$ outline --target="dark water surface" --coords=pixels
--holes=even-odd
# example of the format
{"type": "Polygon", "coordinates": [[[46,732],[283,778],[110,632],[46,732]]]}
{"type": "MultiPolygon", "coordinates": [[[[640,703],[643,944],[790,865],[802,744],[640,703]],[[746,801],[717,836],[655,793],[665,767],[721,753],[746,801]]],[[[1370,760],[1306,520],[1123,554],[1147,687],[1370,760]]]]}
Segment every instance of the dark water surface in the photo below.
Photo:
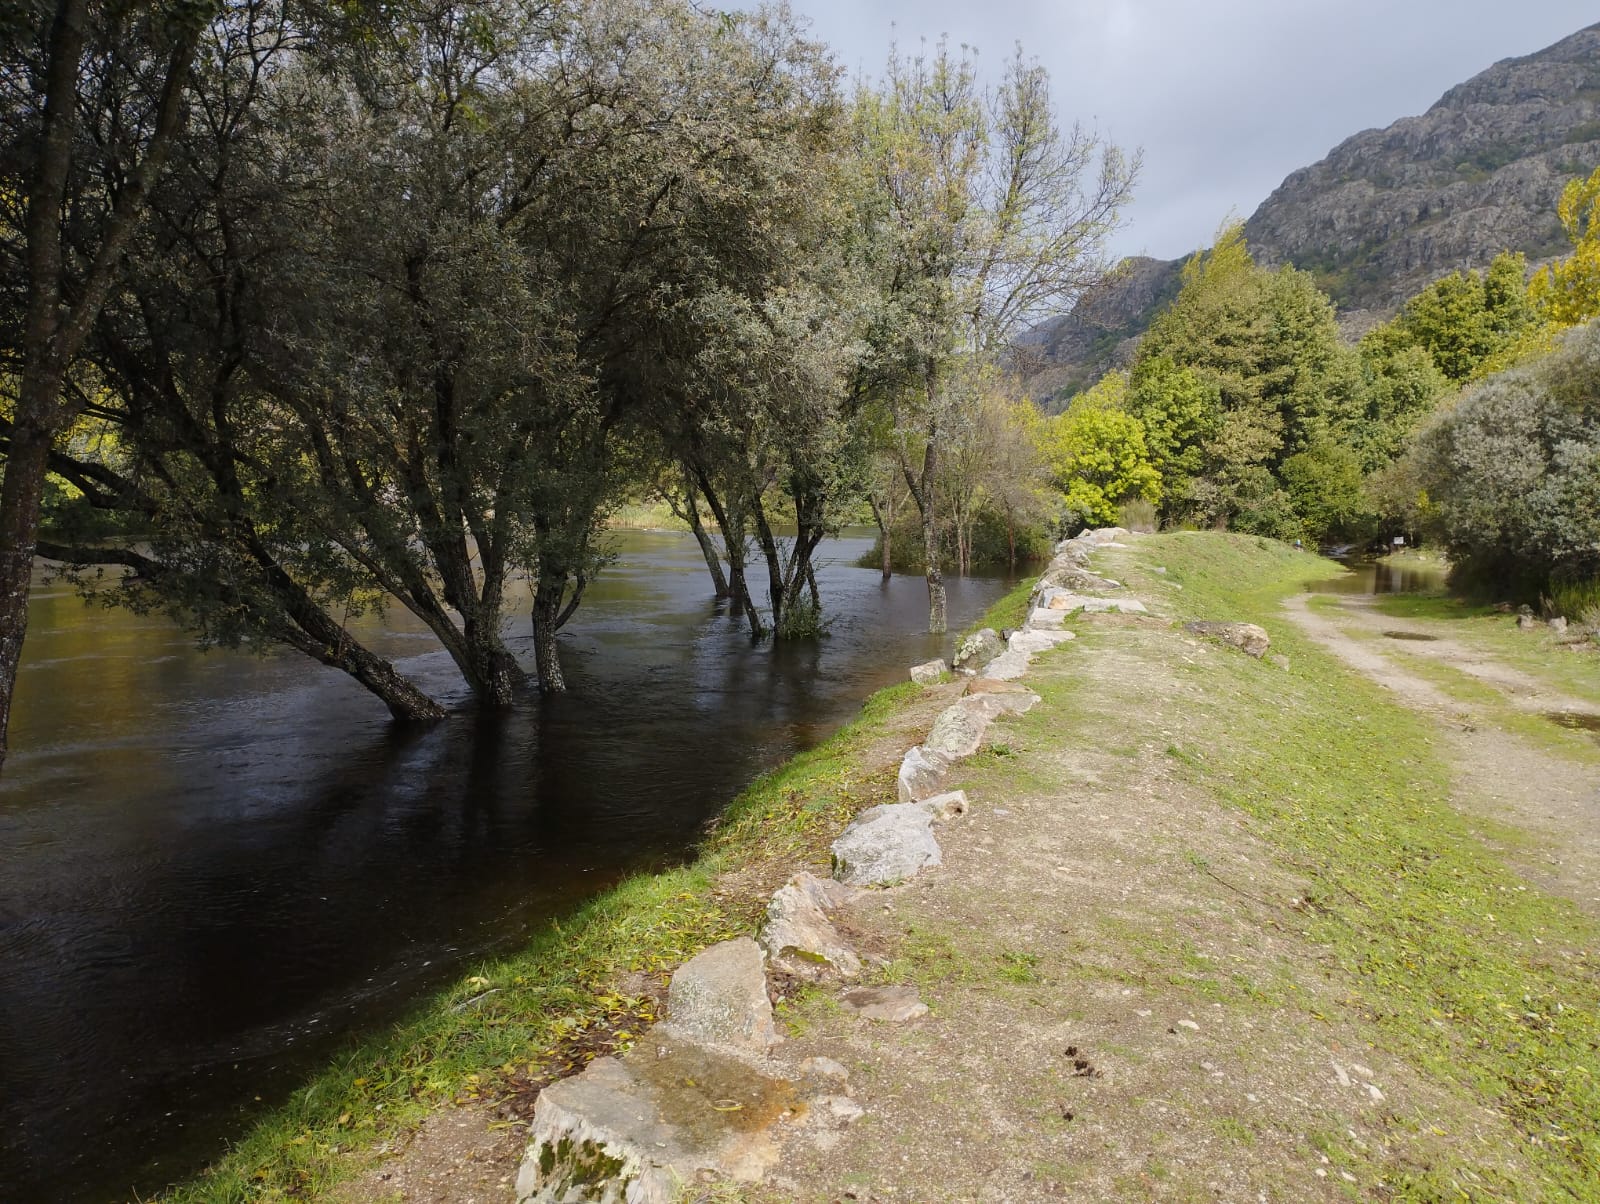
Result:
{"type": "MultiPolygon", "coordinates": [[[[125,1199],[193,1172],[349,1034],[382,1023],[480,957],[505,949],[629,871],[681,858],[705,823],[757,773],[834,732],[874,689],[904,678],[906,665],[943,653],[946,641],[925,634],[926,594],[921,580],[848,567],[868,542],[849,538],[825,546],[821,580],[832,625],[827,639],[802,647],[755,647],[711,600],[703,563],[691,539],[668,533],[629,533],[561,641],[572,692],[487,722],[464,711],[425,733],[396,733],[381,705],[342,675],[294,654],[201,653],[166,621],[88,606],[65,584],[36,588],[0,802],[0,1200],[46,1203],[125,1199]]],[[[404,612],[352,627],[438,697],[466,702],[450,661],[404,612]]],[[[1000,580],[951,581],[950,625],[963,627],[1003,592],[1000,580]]],[[[532,663],[526,608],[509,628],[514,653],[532,663]]]]}
{"type": "Polygon", "coordinates": [[[1348,559],[1341,561],[1349,571],[1347,576],[1317,583],[1311,587],[1312,592],[1350,594],[1390,594],[1424,592],[1441,588],[1445,585],[1446,570],[1439,566],[1404,562],[1390,563],[1372,560],[1348,559]]]}

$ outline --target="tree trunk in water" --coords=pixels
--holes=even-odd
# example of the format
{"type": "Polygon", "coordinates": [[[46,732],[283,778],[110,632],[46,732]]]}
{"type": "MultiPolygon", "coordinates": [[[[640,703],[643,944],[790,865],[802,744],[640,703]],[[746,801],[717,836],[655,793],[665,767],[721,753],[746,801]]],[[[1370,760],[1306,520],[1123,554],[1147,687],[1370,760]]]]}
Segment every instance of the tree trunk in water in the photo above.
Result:
{"type": "Polygon", "coordinates": [[[498,631],[498,611],[489,619],[479,616],[465,618],[464,633],[467,655],[467,676],[480,704],[492,709],[508,709],[514,704],[517,684],[521,674],[513,658],[505,648],[498,631]]]}
{"type": "Polygon", "coordinates": [[[544,694],[565,692],[567,688],[560,663],[556,638],[565,586],[565,580],[556,578],[547,581],[542,576],[533,606],[533,621],[535,652],[539,689],[544,694]]]}
{"type": "Polygon", "coordinates": [[[892,494],[884,507],[879,506],[876,499],[869,492],[868,497],[869,506],[880,532],[881,572],[883,581],[891,580],[892,573],[891,538],[890,533],[893,519],[892,502],[892,494]]]}
{"type": "MultiPolygon", "coordinates": [[[[3,484],[0,488],[0,767],[3,767],[13,692],[27,626],[28,603],[41,503],[52,440],[49,434],[32,425],[18,422],[12,433],[3,484]]],[[[27,411],[25,403],[18,405],[19,416],[27,411]]],[[[51,388],[49,382],[40,382],[35,387],[51,388]]]]}
{"type": "Polygon", "coordinates": [[[947,631],[947,605],[946,592],[939,563],[938,532],[931,503],[923,514],[923,528],[926,576],[930,607],[929,633],[942,634],[947,631]]]}
{"type": "Polygon", "coordinates": [[[730,598],[730,586],[722,568],[721,560],[714,543],[699,516],[697,498],[690,479],[685,475],[685,505],[684,514],[699,545],[714,585],[716,599],[720,600],[730,598]]]}
{"type": "Polygon", "coordinates": [[[285,635],[285,642],[324,664],[342,671],[355,678],[363,687],[383,701],[396,721],[416,724],[433,723],[445,717],[444,709],[403,676],[386,660],[376,655],[354,640],[339,638],[330,643],[319,643],[300,630],[285,635]]]}

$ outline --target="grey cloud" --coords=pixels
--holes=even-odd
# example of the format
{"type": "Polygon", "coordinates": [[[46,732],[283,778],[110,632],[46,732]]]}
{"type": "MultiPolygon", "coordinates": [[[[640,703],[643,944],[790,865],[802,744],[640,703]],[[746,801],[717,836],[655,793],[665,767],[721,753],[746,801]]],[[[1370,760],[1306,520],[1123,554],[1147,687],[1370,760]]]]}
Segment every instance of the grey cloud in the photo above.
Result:
{"type": "Polygon", "coordinates": [[[793,0],[849,71],[879,72],[892,38],[907,50],[943,35],[979,49],[979,61],[995,71],[1017,42],[1051,69],[1061,118],[1081,121],[1127,148],[1143,147],[1145,168],[1127,226],[1115,239],[1114,252],[1178,256],[1206,243],[1229,210],[1246,217],[1291,170],[1314,162],[1347,136],[1425,110],[1448,88],[1505,57],[1533,53],[1600,17],[1590,4],[1569,0],[1510,5],[1501,0],[1236,0],[1199,4],[1177,0],[1105,0],[1099,3],[1029,3],[1024,0],[935,0],[793,0]]]}

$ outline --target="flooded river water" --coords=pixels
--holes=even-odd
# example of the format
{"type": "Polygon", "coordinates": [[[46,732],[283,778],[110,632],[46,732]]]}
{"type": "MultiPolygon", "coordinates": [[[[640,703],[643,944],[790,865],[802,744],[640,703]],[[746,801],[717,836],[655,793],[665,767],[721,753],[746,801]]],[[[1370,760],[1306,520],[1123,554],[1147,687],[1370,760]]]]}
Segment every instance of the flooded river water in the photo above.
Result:
{"type": "MultiPolygon", "coordinates": [[[[715,603],[694,542],[671,533],[629,533],[561,641],[572,692],[488,721],[472,715],[448,657],[404,612],[361,627],[362,637],[457,712],[431,731],[398,733],[381,705],[343,676],[295,654],[202,653],[169,622],[88,605],[63,583],[36,589],[0,801],[0,1199],[35,1203],[125,1199],[191,1173],[350,1034],[388,1021],[421,995],[633,870],[682,858],[706,823],[759,771],[826,737],[910,664],[945,652],[946,641],[927,635],[923,581],[850,567],[868,541],[848,538],[825,545],[820,576],[831,627],[826,639],[797,647],[755,646],[715,603]]],[[[951,581],[950,622],[958,631],[1003,592],[1001,580],[951,581]]],[[[532,663],[526,607],[508,627],[514,653],[532,663]]]]}

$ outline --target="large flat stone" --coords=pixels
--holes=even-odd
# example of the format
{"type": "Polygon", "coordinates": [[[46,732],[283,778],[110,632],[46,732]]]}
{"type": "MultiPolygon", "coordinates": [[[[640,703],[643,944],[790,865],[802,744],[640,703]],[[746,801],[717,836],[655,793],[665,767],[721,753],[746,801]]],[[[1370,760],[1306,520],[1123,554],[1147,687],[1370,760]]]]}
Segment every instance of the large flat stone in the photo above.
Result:
{"type": "Polygon", "coordinates": [[[713,945],[680,967],[671,978],[668,996],[668,1019],[674,1030],[689,1040],[735,1048],[746,1052],[763,1053],[779,1040],[766,987],[764,952],[747,936],[713,945]]]}
{"type": "Polygon", "coordinates": [[[1012,633],[1009,643],[1010,651],[1031,655],[1046,651],[1076,638],[1073,632],[1065,630],[1029,630],[1012,633]]]}
{"type": "Polygon", "coordinates": [[[987,679],[1001,681],[1015,681],[1024,675],[1032,659],[1028,653],[1014,650],[1009,650],[988,665],[983,672],[982,676],[987,679]]]}
{"type": "Polygon", "coordinates": [[[1040,697],[1030,691],[1014,693],[979,695],[962,699],[959,705],[979,713],[989,722],[1003,715],[1018,715],[1025,714],[1040,702],[1040,697]]]}
{"type": "Polygon", "coordinates": [[[1238,649],[1257,659],[1264,656],[1271,642],[1267,632],[1258,625],[1240,622],[1197,621],[1185,624],[1185,630],[1209,638],[1215,639],[1238,649]]]}
{"type": "Polygon", "coordinates": [[[778,1159],[770,1131],[775,1122],[799,1108],[795,1086],[724,1052],[700,1046],[658,1025],[625,1058],[598,1058],[579,1075],[548,1086],[539,1095],[515,1191],[517,1204],[674,1204],[684,1184],[703,1169],[742,1182],[756,1182],[778,1159]]]}
{"type": "Polygon", "coordinates": [[[921,684],[934,684],[938,682],[943,674],[949,671],[949,667],[944,660],[940,658],[911,667],[909,674],[912,681],[921,684]]]}
{"type": "Polygon", "coordinates": [[[862,887],[891,885],[911,878],[924,869],[942,864],[942,852],[932,830],[932,818],[924,808],[915,803],[902,803],[871,808],[859,815],[832,845],[835,878],[849,885],[862,887]]]}
{"type": "Polygon", "coordinates": [[[853,1011],[867,1019],[893,1023],[902,1023],[925,1016],[929,1010],[914,987],[903,985],[858,988],[845,993],[841,1001],[846,1009],[853,1011]]]}

